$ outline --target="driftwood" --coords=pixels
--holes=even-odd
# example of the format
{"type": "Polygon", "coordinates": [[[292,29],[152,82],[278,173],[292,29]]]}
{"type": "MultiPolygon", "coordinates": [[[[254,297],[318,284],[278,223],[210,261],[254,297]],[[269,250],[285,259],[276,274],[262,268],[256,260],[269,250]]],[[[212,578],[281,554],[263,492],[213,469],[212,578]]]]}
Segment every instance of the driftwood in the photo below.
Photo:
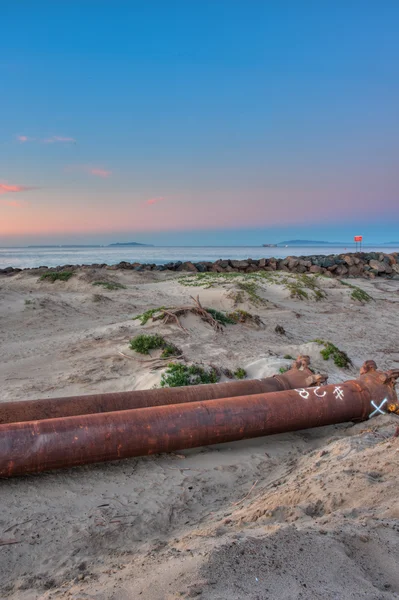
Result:
{"type": "Polygon", "coordinates": [[[190,296],[194,303],[194,306],[185,306],[167,309],[161,309],[158,315],[153,315],[153,321],[162,320],[163,324],[168,324],[173,321],[184,331],[187,332],[180,322],[179,317],[183,316],[189,313],[192,313],[196,315],[213,327],[215,331],[222,332],[224,327],[217,321],[211,315],[201,304],[198,296],[195,298],[190,296]]]}

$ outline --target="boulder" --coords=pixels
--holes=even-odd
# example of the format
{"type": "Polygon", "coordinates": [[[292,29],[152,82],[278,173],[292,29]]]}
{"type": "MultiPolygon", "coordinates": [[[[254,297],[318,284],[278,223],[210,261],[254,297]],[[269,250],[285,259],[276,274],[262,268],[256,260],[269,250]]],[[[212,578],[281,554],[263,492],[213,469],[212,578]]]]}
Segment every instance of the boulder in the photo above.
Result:
{"type": "Polygon", "coordinates": [[[225,269],[230,265],[229,260],[219,260],[214,264],[218,264],[223,269],[225,269]]]}
{"type": "Polygon", "coordinates": [[[354,277],[358,277],[361,275],[362,271],[357,265],[350,265],[348,269],[349,275],[354,277]]]}
{"type": "Polygon", "coordinates": [[[310,269],[310,268],[312,265],[311,261],[302,259],[299,262],[300,265],[304,267],[306,268],[304,269],[310,269]]]}
{"type": "Polygon", "coordinates": [[[240,260],[232,260],[231,263],[232,267],[233,267],[236,269],[246,269],[249,265],[248,261],[240,260]]]}
{"type": "Polygon", "coordinates": [[[189,261],[187,261],[178,266],[177,271],[184,271],[197,272],[197,268],[194,265],[194,264],[189,261]]]}
{"type": "Polygon", "coordinates": [[[348,274],[348,267],[342,264],[340,265],[338,265],[336,270],[335,273],[337,276],[341,277],[348,274]]]}
{"type": "Polygon", "coordinates": [[[205,272],[207,271],[207,267],[202,263],[195,263],[194,265],[196,268],[198,272],[205,272]]]}
{"type": "Polygon", "coordinates": [[[225,271],[219,264],[215,263],[212,266],[211,270],[212,272],[216,272],[221,273],[225,271]]]}
{"type": "Polygon", "coordinates": [[[323,271],[324,271],[322,267],[318,265],[312,265],[309,270],[311,274],[312,273],[323,273],[323,271]]]}
{"type": "Polygon", "coordinates": [[[370,268],[378,274],[379,273],[385,273],[387,264],[381,261],[378,261],[374,259],[370,259],[369,264],[370,268]]]}

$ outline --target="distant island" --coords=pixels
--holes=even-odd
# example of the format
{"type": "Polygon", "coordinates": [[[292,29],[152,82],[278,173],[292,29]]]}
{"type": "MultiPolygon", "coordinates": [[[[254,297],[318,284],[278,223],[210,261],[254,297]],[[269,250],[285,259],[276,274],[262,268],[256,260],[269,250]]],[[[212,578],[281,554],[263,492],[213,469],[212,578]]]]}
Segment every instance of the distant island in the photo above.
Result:
{"type": "Polygon", "coordinates": [[[108,245],[108,247],[116,247],[135,246],[153,246],[153,244],[146,244],[134,242],[128,242],[124,243],[113,243],[108,245]]]}
{"type": "Polygon", "coordinates": [[[278,243],[279,246],[282,245],[326,245],[330,244],[335,245],[344,245],[343,241],[342,243],[336,242],[319,241],[309,240],[290,240],[288,241],[283,241],[278,243]]]}

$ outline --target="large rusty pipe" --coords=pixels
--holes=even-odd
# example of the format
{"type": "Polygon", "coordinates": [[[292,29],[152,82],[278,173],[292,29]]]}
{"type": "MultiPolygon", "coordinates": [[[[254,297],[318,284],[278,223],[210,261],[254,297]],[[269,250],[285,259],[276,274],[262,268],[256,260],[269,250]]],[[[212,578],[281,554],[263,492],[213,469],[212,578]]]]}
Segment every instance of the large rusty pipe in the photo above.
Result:
{"type": "Polygon", "coordinates": [[[242,396],[302,387],[308,387],[326,381],[326,375],[315,375],[309,368],[309,356],[299,356],[289,371],[269,378],[172,388],[165,388],[79,396],[0,403],[0,424],[38,420],[108,412],[205,400],[212,400],[218,398],[242,396]]]}
{"type": "Polygon", "coordinates": [[[302,429],[367,418],[376,409],[383,413],[384,402],[395,402],[394,379],[390,374],[379,373],[370,369],[358,379],[338,385],[259,394],[214,400],[79,416],[30,422],[0,425],[0,476],[5,477],[85,464],[172,451],[302,429]]]}

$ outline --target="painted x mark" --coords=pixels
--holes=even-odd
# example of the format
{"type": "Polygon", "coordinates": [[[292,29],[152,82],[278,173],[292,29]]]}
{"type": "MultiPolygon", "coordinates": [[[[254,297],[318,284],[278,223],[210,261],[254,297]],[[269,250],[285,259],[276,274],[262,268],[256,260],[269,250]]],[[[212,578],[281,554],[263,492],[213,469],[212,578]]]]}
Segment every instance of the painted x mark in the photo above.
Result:
{"type": "Polygon", "coordinates": [[[380,408],[383,407],[388,401],[386,397],[381,403],[380,406],[377,406],[374,401],[371,401],[371,405],[376,409],[371,413],[370,412],[369,418],[373,417],[374,416],[378,413],[383,414],[387,414],[380,408]]]}

